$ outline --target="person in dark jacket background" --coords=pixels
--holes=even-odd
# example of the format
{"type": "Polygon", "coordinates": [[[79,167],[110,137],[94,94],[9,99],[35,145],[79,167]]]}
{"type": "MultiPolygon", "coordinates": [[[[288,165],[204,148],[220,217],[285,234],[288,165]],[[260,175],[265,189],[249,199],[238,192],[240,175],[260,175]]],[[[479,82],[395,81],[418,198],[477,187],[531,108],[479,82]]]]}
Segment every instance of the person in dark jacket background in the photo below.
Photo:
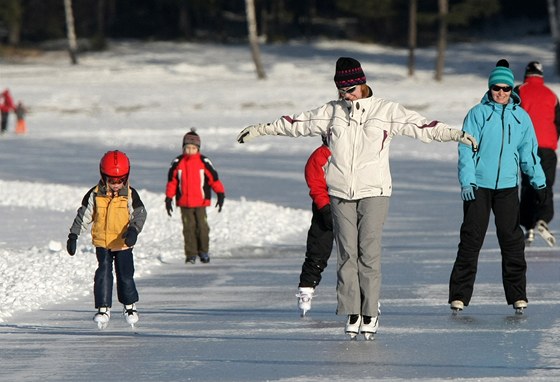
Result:
{"type": "Polygon", "coordinates": [[[221,212],[225,197],[225,189],[210,159],[200,153],[201,140],[194,128],[183,137],[183,154],[175,158],[171,164],[168,174],[165,203],[168,215],[172,216],[172,199],[176,198],[176,205],[180,207],[183,227],[184,245],[186,263],[195,263],[198,256],[201,262],[206,263],[210,262],[209,251],[209,227],[207,221],[206,207],[211,205],[211,189],[217,194],[217,202],[218,212],[221,212]]]}
{"type": "Polygon", "coordinates": [[[321,274],[327,266],[333,247],[333,221],[328,190],[325,177],[325,168],[331,155],[326,135],[322,135],[323,144],[315,150],[309,157],[305,167],[305,179],[310,191],[309,193],[312,200],[312,220],[307,236],[306,253],[300,276],[299,288],[296,297],[298,297],[298,306],[303,317],[311,308],[311,301],[314,295],[315,289],[321,281],[321,274]]]}
{"type": "Polygon", "coordinates": [[[557,163],[556,151],[560,132],[560,106],[557,95],[544,84],[543,67],[539,61],[532,61],[527,66],[525,72],[524,83],[516,88],[521,100],[521,107],[526,110],[532,120],[538,143],[538,154],[546,179],[547,194],[543,203],[539,204],[535,190],[530,186],[528,177],[522,173],[520,212],[521,216],[521,225],[525,227],[526,232],[525,237],[527,246],[534,241],[534,234],[535,228],[546,241],[549,246],[555,246],[556,240],[550,231],[548,225],[554,216],[553,193],[557,163]]]}
{"type": "Polygon", "coordinates": [[[458,170],[462,193],[464,218],[460,232],[460,241],[456,258],[450,278],[449,293],[450,308],[456,312],[469,305],[473,292],[480,250],[483,244],[492,210],[495,216],[496,231],[501,251],[502,261],[502,278],[507,304],[512,305],[518,313],[527,307],[526,282],[526,267],[524,237],[519,221],[519,168],[528,176],[531,186],[536,189],[540,200],[544,199],[546,192],[546,180],[537,153],[537,143],[531,120],[527,112],[518,106],[519,98],[513,90],[514,77],[507,60],[500,60],[490,74],[488,82],[488,90],[479,104],[470,109],[463,123],[463,130],[473,136],[480,143],[477,153],[459,144],[459,157],[458,170]]]}

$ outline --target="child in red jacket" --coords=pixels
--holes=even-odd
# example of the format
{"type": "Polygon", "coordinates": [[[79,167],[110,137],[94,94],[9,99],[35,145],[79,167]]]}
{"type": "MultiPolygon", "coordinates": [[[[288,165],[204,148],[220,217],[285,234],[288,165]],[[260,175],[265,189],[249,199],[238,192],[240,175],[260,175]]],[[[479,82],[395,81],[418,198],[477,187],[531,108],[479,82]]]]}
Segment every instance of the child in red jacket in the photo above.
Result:
{"type": "Polygon", "coordinates": [[[313,214],[310,228],[308,232],[305,258],[300,276],[300,281],[298,291],[298,306],[303,317],[311,308],[311,301],[314,295],[315,288],[320,284],[322,273],[326,267],[333,248],[333,219],[331,213],[330,199],[324,172],[331,154],[326,136],[322,136],[323,144],[312,153],[305,166],[305,179],[310,191],[310,195],[312,199],[312,210],[313,214]]]}
{"type": "Polygon", "coordinates": [[[165,203],[168,215],[172,216],[172,199],[176,198],[176,205],[180,207],[183,226],[184,246],[186,263],[195,263],[198,256],[203,263],[209,263],[209,227],[207,221],[206,207],[211,205],[211,189],[217,194],[217,201],[218,213],[222,209],[225,197],[225,190],[210,160],[200,153],[201,140],[194,128],[183,137],[183,154],[174,159],[169,169],[165,203]]]}

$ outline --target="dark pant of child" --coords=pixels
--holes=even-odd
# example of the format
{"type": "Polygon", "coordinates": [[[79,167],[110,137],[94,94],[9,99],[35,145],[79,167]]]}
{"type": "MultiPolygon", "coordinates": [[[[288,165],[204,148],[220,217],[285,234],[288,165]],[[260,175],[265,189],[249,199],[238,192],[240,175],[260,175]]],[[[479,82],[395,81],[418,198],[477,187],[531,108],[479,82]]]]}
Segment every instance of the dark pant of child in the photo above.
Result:
{"type": "Polygon", "coordinates": [[[449,302],[460,299],[467,307],[472,296],[477,271],[478,257],[487,231],[491,210],[494,214],[497,236],[501,251],[502,261],[502,281],[508,306],[519,300],[527,301],[526,292],[526,274],[527,266],[524,251],[524,235],[519,223],[519,206],[518,187],[496,190],[481,188],[475,190],[475,201],[463,202],[464,218],[461,228],[459,248],[450,278],[449,295],[449,302]]]}
{"type": "Polygon", "coordinates": [[[308,231],[307,238],[306,256],[301,270],[299,287],[310,287],[315,288],[320,282],[322,277],[321,275],[326,267],[333,248],[333,231],[325,226],[323,219],[317,206],[313,202],[312,207],[312,216],[311,225],[308,231]]]}
{"type": "Polygon", "coordinates": [[[210,229],[207,222],[206,207],[201,207],[191,208],[181,207],[181,215],[183,227],[184,245],[185,255],[187,259],[191,258],[195,258],[202,253],[207,254],[209,250],[209,233],[210,229]]]}
{"type": "Polygon", "coordinates": [[[95,273],[94,284],[95,307],[112,307],[113,277],[113,263],[114,261],[117,284],[117,294],[119,302],[126,306],[138,302],[138,294],[134,279],[134,265],[132,248],[118,251],[114,251],[104,248],[96,247],[96,254],[98,262],[98,267],[95,273]]]}

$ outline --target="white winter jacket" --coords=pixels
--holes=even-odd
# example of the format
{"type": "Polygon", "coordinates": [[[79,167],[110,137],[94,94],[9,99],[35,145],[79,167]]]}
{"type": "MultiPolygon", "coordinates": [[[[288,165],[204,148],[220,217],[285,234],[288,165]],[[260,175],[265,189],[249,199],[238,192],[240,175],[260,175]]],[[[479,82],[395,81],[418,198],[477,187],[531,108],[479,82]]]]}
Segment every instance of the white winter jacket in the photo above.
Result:
{"type": "Polygon", "coordinates": [[[424,142],[459,140],[462,132],[437,121],[430,121],[413,111],[408,110],[399,104],[371,96],[366,98],[354,101],[339,100],[330,102],[318,108],[292,116],[285,116],[269,124],[255,125],[251,134],[256,135],[314,136],[324,134],[329,135],[329,147],[332,154],[325,173],[330,195],[347,200],[358,200],[363,198],[379,196],[390,196],[392,192],[392,183],[389,165],[389,147],[393,136],[402,135],[418,139],[424,142]]]}

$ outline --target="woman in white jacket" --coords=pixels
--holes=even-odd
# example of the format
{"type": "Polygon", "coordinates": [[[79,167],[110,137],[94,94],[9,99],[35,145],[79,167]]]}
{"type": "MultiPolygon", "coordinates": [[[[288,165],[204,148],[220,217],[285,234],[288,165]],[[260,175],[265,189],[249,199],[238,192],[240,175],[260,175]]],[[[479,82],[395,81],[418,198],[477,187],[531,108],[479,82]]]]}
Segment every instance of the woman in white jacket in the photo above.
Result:
{"type": "Polygon", "coordinates": [[[264,135],[303,136],[327,135],[332,154],[326,170],[326,177],[334,222],[334,230],[338,251],[337,314],[348,316],[345,331],[353,337],[360,331],[369,339],[378,329],[378,308],[381,280],[380,264],[382,228],[386,218],[392,189],[392,184],[389,166],[389,149],[392,138],[398,135],[408,136],[426,142],[434,140],[442,142],[457,141],[476,148],[476,141],[468,134],[437,121],[431,121],[413,111],[408,110],[399,104],[374,97],[371,88],[366,85],[366,78],[359,62],[353,58],[342,57],[337,60],[334,80],[339,93],[339,99],[331,101],[316,109],[291,116],[284,116],[271,123],[252,125],[242,130],[237,139],[239,143],[244,143],[255,137],[264,135]]]}

